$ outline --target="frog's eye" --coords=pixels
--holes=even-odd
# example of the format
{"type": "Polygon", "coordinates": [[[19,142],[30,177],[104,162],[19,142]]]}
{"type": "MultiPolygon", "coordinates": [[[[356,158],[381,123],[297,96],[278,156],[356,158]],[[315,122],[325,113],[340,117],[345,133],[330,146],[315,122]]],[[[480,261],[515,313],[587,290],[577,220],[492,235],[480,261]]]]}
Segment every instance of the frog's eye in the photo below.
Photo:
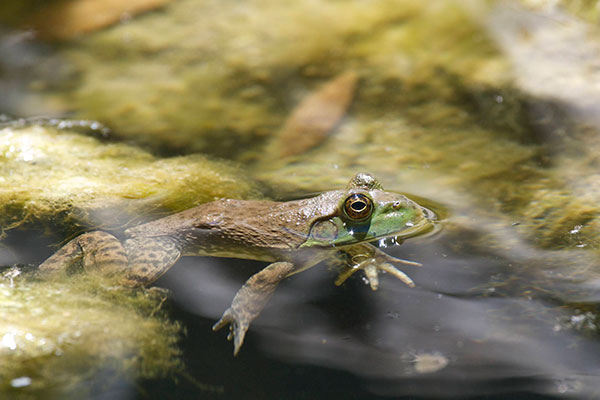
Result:
{"type": "Polygon", "coordinates": [[[350,196],[345,200],[344,205],[344,211],[347,216],[351,219],[357,221],[363,220],[368,218],[372,215],[373,207],[372,200],[365,195],[358,193],[360,194],[354,194],[350,196]]]}

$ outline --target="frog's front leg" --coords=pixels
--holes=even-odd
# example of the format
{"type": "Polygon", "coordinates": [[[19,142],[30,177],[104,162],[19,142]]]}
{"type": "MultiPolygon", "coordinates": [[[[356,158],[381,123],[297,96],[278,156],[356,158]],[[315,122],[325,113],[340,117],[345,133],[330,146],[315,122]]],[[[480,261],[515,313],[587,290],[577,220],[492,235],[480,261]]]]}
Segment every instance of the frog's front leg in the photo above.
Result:
{"type": "Polygon", "coordinates": [[[235,296],[231,306],[226,310],[221,318],[213,327],[215,331],[231,323],[228,340],[233,339],[234,345],[234,355],[237,355],[243,343],[245,335],[250,323],[258,316],[274,292],[279,282],[294,271],[294,265],[289,262],[277,262],[271,264],[259,272],[250,277],[235,296]]]}
{"type": "Polygon", "coordinates": [[[145,286],[150,284],[159,278],[169,269],[170,269],[181,256],[181,251],[175,239],[169,236],[147,237],[140,236],[131,238],[125,241],[124,246],[129,262],[129,266],[124,275],[125,283],[131,286],[145,286]]]}
{"type": "Polygon", "coordinates": [[[392,265],[392,263],[396,263],[414,266],[423,266],[420,263],[401,259],[391,256],[369,243],[363,243],[351,247],[345,250],[346,255],[350,258],[349,263],[343,268],[335,282],[338,287],[355,272],[360,270],[364,271],[366,278],[371,286],[372,290],[377,290],[379,282],[378,275],[378,271],[383,271],[389,273],[403,282],[410,287],[415,287],[414,283],[409,276],[392,265]]]}

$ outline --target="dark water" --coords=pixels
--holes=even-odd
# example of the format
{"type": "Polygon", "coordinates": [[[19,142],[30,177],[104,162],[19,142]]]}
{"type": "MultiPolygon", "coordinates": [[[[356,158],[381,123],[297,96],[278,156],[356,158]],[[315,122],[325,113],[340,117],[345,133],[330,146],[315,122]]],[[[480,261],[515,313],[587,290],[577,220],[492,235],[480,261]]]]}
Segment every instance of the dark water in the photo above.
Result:
{"type": "Polygon", "coordinates": [[[381,398],[387,397],[512,398],[576,397],[592,395],[598,389],[596,377],[589,372],[596,371],[600,344],[564,327],[564,316],[552,300],[539,297],[510,295],[511,289],[492,291],[490,280],[505,280],[516,265],[509,266],[512,261],[488,254],[460,254],[451,247],[469,247],[470,239],[441,234],[421,242],[406,244],[392,254],[422,261],[424,268],[409,273],[418,285],[413,289],[403,287],[391,277],[383,277],[379,291],[373,292],[358,276],[339,288],[332,286],[333,273],[325,268],[314,268],[283,283],[262,316],[253,324],[243,349],[237,358],[231,358],[231,347],[223,341],[223,334],[210,333],[211,321],[197,316],[213,314],[217,318],[238,288],[231,286],[238,270],[235,261],[186,260],[158,283],[172,289],[174,311],[186,324],[189,333],[183,341],[194,378],[222,387],[225,397],[242,398],[381,398]]]}

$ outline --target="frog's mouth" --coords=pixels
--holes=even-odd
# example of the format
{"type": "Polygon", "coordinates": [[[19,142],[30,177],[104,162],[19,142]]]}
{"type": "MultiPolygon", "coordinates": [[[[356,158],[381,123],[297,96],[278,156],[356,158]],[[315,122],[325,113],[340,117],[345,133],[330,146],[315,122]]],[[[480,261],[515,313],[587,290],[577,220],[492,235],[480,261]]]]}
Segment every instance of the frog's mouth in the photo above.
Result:
{"type": "Polygon", "coordinates": [[[357,241],[357,243],[364,242],[375,242],[379,241],[379,245],[385,245],[384,248],[388,245],[400,244],[407,239],[437,232],[435,221],[433,218],[429,218],[430,215],[436,216],[428,210],[430,214],[426,213],[424,218],[423,218],[413,225],[403,229],[403,230],[395,233],[393,232],[389,234],[357,241]]]}

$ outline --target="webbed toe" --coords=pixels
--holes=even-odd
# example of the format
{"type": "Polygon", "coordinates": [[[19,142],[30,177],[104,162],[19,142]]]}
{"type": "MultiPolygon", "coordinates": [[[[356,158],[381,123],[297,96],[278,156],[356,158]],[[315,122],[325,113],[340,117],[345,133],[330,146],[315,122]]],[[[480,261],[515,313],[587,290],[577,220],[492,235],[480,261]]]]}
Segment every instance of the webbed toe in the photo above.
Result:
{"type": "Polygon", "coordinates": [[[385,272],[392,275],[410,287],[414,287],[415,285],[412,279],[405,273],[395,267],[392,263],[396,263],[414,266],[421,266],[422,264],[412,261],[400,259],[389,255],[369,244],[363,245],[354,246],[353,252],[349,253],[351,256],[352,263],[344,266],[339,273],[335,283],[338,286],[344,282],[353,274],[358,271],[363,271],[366,279],[372,290],[377,290],[379,283],[379,272],[385,272]]]}
{"type": "Polygon", "coordinates": [[[249,327],[250,319],[243,317],[244,313],[237,313],[229,307],[218,322],[213,325],[212,330],[216,331],[228,325],[230,329],[227,338],[231,342],[233,339],[234,349],[234,357],[238,354],[244,341],[245,335],[249,327]]]}

